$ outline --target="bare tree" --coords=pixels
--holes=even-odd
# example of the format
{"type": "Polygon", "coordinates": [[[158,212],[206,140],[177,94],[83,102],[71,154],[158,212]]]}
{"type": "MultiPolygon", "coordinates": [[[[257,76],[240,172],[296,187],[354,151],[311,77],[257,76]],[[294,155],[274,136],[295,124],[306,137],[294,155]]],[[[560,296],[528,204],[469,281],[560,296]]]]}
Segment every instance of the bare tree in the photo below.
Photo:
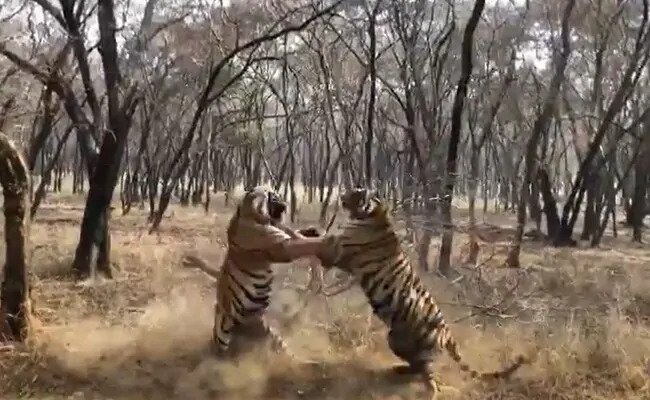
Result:
{"type": "Polygon", "coordinates": [[[4,203],[6,255],[4,269],[4,279],[0,288],[0,339],[23,341],[29,333],[29,322],[31,315],[30,290],[29,285],[27,259],[28,225],[29,217],[28,213],[30,177],[26,162],[10,140],[4,134],[0,132],[0,153],[2,157],[0,161],[0,183],[3,189],[4,203]]]}
{"type": "Polygon", "coordinates": [[[592,140],[585,157],[581,160],[580,167],[574,180],[572,190],[563,208],[560,230],[555,240],[556,245],[573,244],[572,235],[575,224],[580,213],[580,209],[588,184],[588,178],[593,172],[592,163],[600,151],[600,146],[614,119],[621,110],[641,76],[641,71],[647,63],[650,55],[650,32],[648,22],[648,1],[644,0],[641,23],[638,29],[633,51],[630,57],[619,86],[604,114],[601,122],[592,140]]]}
{"type": "Polygon", "coordinates": [[[306,18],[303,22],[280,29],[275,28],[294,13],[289,11],[264,34],[237,46],[230,51],[211,69],[207,82],[197,103],[196,110],[192,118],[192,122],[184,136],[181,145],[174,155],[162,178],[162,191],[157,211],[152,222],[150,232],[156,231],[168,206],[173,188],[185,173],[189,164],[188,150],[193,142],[196,131],[205,111],[214,101],[218,100],[229,87],[250,68],[255,61],[254,53],[262,44],[269,42],[293,32],[300,32],[321,17],[330,13],[343,1],[339,0],[333,4],[318,11],[306,18]],[[237,56],[248,51],[249,53],[243,66],[228,82],[221,86],[217,92],[213,93],[214,86],[223,69],[237,56]]]}
{"type": "Polygon", "coordinates": [[[556,101],[565,77],[565,70],[571,53],[570,40],[570,18],[575,5],[575,0],[567,0],[562,16],[561,29],[561,48],[555,56],[555,71],[540,113],[533,126],[526,148],[524,176],[521,186],[517,211],[517,227],[515,236],[507,258],[507,264],[511,267],[520,267],[519,257],[524,230],[526,222],[526,203],[529,196],[529,185],[535,175],[536,167],[536,154],[540,138],[547,128],[554,111],[556,101]]]}
{"type": "Polygon", "coordinates": [[[113,0],[99,0],[97,16],[99,25],[101,57],[108,102],[108,125],[110,131],[103,135],[103,139],[90,180],[90,185],[82,222],[79,241],[73,263],[73,269],[79,277],[88,277],[91,272],[91,259],[93,247],[97,247],[97,270],[103,272],[108,277],[112,277],[110,262],[110,233],[109,229],[110,205],[117,179],[120,166],[137,101],[135,85],[130,86],[121,100],[119,91],[122,78],[118,62],[117,44],[115,38],[115,18],[113,0]]]}
{"type": "Polygon", "coordinates": [[[441,212],[443,227],[444,228],[440,250],[438,266],[439,272],[445,276],[449,276],[450,268],[451,251],[453,239],[453,223],[451,211],[457,168],[458,147],[460,140],[463,109],[473,66],[472,61],[473,55],[472,51],[474,34],[485,5],[485,0],[476,0],[472,12],[464,31],[462,45],[461,72],[452,108],[451,118],[452,122],[447,155],[447,166],[444,195],[442,202],[441,212]]]}

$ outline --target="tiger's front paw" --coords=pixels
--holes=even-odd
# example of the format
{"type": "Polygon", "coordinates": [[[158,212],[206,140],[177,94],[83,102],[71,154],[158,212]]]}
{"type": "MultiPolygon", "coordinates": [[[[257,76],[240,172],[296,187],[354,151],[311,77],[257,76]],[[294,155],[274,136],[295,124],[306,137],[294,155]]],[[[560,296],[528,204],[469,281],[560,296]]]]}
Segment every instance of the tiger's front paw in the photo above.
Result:
{"type": "Polygon", "coordinates": [[[338,236],[334,235],[329,235],[324,237],[321,243],[321,247],[320,251],[317,255],[317,258],[320,260],[322,267],[327,268],[335,266],[341,257],[343,250],[341,243],[338,236]]]}
{"type": "Polygon", "coordinates": [[[181,261],[181,265],[186,268],[193,268],[203,264],[205,262],[196,254],[190,253],[186,253],[182,258],[181,261]]]}
{"type": "Polygon", "coordinates": [[[298,231],[302,236],[307,237],[313,237],[311,238],[319,237],[323,236],[323,232],[320,228],[316,227],[307,227],[309,228],[299,229],[298,231]]]}

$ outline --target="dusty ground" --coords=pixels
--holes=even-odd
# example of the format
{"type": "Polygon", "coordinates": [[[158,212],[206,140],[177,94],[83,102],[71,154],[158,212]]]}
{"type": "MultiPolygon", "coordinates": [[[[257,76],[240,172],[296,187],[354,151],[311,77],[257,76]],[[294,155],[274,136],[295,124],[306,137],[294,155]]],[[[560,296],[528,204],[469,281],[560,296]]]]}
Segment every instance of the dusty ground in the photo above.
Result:
{"type": "MultiPolygon", "coordinates": [[[[135,209],[125,218],[116,210],[113,225],[113,252],[117,279],[88,285],[76,285],[68,275],[81,217],[82,199],[69,196],[51,198],[39,212],[31,228],[34,308],[38,321],[30,346],[0,349],[0,399],[146,399],[150,398],[205,399],[417,399],[421,384],[398,381],[385,371],[397,362],[385,346],[384,329],[369,314],[369,307],[356,289],[331,298],[309,297],[308,310],[300,307],[308,276],[304,265],[280,266],[271,316],[280,327],[285,316],[300,312],[299,323],[283,331],[292,350],[306,359],[318,361],[318,366],[306,367],[256,350],[235,363],[217,362],[206,352],[212,321],[213,290],[209,279],[197,271],[184,269],[178,264],[181,253],[194,247],[216,263],[221,261],[224,227],[232,209],[224,208],[221,197],[213,205],[221,211],[206,216],[200,209],[173,207],[158,236],[146,234],[145,212],[135,209]]],[[[486,243],[479,267],[461,269],[466,278],[452,284],[432,276],[428,281],[459,338],[467,360],[480,369],[498,368],[517,353],[536,355],[533,365],[523,367],[508,383],[478,384],[463,376],[448,357],[440,357],[440,380],[458,390],[447,390],[443,398],[486,399],[650,399],[650,319],[650,249],[631,244],[627,230],[620,230],[618,239],[608,238],[600,249],[551,249],[536,243],[525,243],[522,257],[525,267],[518,271],[502,269],[504,254],[486,243]]],[[[487,215],[485,221],[500,225],[512,224],[512,216],[487,215]]],[[[456,235],[454,255],[459,266],[465,235],[456,235]]],[[[302,225],[310,223],[315,212],[305,205],[301,210],[302,225]]]]}

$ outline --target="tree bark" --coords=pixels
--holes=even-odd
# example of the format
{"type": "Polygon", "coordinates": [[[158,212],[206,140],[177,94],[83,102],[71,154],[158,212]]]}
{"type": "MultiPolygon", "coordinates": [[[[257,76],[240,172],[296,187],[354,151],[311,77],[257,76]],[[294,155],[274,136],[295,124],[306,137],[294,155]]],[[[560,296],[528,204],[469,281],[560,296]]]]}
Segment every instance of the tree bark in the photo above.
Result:
{"type": "Polygon", "coordinates": [[[450,140],[448,145],[447,162],[446,182],[442,201],[441,214],[444,231],[443,233],[439,256],[438,269],[443,276],[449,276],[450,271],[451,251],[453,240],[453,224],[451,211],[457,168],[457,159],[458,147],[460,139],[463,109],[473,65],[472,58],[473,36],[485,5],[485,0],[477,0],[475,4],[465,29],[462,43],[461,72],[452,108],[450,140]]]}
{"type": "Polygon", "coordinates": [[[100,30],[100,44],[105,83],[107,90],[109,126],[111,131],[104,134],[101,146],[90,181],[90,187],[82,221],[79,242],[76,250],[72,268],[78,278],[83,279],[91,275],[91,260],[94,246],[98,249],[97,262],[97,272],[101,272],[107,277],[112,277],[110,266],[110,239],[109,226],[110,206],[114,189],[117,183],[119,169],[124,152],[131,119],[134,111],[136,88],[132,87],[120,106],[119,92],[120,76],[118,62],[117,47],[115,39],[115,26],[114,5],[112,0],[99,0],[98,5],[98,19],[100,30]]]}
{"type": "Polygon", "coordinates": [[[3,189],[4,199],[6,258],[4,269],[4,279],[0,288],[0,340],[10,340],[21,341],[25,339],[29,333],[29,321],[31,313],[30,291],[28,279],[28,267],[26,261],[26,252],[28,233],[28,212],[30,177],[26,162],[11,142],[4,134],[0,133],[0,153],[3,157],[0,161],[0,183],[3,189]]]}
{"type": "Polygon", "coordinates": [[[550,180],[546,168],[540,167],[537,172],[537,176],[539,184],[539,188],[543,199],[543,212],[546,216],[547,230],[547,237],[554,238],[558,231],[559,231],[560,223],[556,200],[551,190],[550,180]]]}
{"type": "Polygon", "coordinates": [[[375,6],[371,12],[367,12],[369,19],[369,23],[367,31],[369,40],[368,63],[370,84],[366,124],[365,159],[365,184],[368,189],[372,188],[373,178],[373,172],[372,167],[373,163],[372,152],[374,137],[374,121],[376,97],[376,84],[377,76],[376,61],[377,57],[376,50],[377,44],[376,31],[376,27],[377,16],[380,10],[382,0],[377,0],[375,6]]]}
{"type": "Polygon", "coordinates": [[[647,122],[643,128],[645,131],[640,144],[640,153],[634,164],[634,188],[630,216],[633,232],[633,241],[640,243],[643,241],[643,221],[647,212],[647,206],[648,170],[650,163],[650,118],[646,118],[647,122]]]}
{"type": "Polygon", "coordinates": [[[536,167],[536,152],[542,133],[547,130],[556,105],[556,100],[565,77],[564,72],[567,65],[571,50],[570,45],[570,19],[576,0],[568,0],[563,14],[561,32],[562,48],[556,56],[555,71],[540,114],[533,126],[531,136],[528,141],[525,155],[524,178],[521,184],[521,189],[518,201],[517,216],[517,227],[514,239],[507,258],[507,266],[512,267],[520,267],[519,257],[521,249],[521,243],[526,223],[526,202],[529,195],[529,185],[536,167]]]}

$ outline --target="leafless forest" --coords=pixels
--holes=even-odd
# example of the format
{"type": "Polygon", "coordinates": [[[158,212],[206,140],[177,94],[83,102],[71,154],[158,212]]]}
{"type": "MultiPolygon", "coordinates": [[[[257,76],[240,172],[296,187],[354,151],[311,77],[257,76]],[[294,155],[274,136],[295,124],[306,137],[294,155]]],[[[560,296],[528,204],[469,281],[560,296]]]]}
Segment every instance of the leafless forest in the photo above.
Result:
{"type": "Polygon", "coordinates": [[[295,352],[318,362],[317,370],[307,369],[276,355],[247,354],[235,362],[219,361],[207,354],[215,289],[209,278],[179,266],[182,253],[194,248],[218,265],[224,253],[225,226],[244,187],[261,184],[273,187],[291,204],[286,218],[293,227],[316,225],[333,230],[346,217],[339,211],[338,193],[354,185],[374,188],[390,205],[406,249],[452,325],[468,362],[482,369],[493,369],[519,351],[534,357],[511,381],[490,384],[470,381],[446,356],[440,359],[440,378],[452,387],[443,398],[490,399],[650,399],[650,252],[644,238],[650,168],[650,25],[648,0],[263,0],[3,0],[0,7],[0,182],[3,188],[5,255],[0,302],[0,398],[71,399],[299,399],[417,399],[422,389],[417,382],[395,382],[384,374],[397,361],[386,347],[385,330],[373,317],[358,289],[347,278],[304,263],[280,266],[270,316],[295,352]]]}

